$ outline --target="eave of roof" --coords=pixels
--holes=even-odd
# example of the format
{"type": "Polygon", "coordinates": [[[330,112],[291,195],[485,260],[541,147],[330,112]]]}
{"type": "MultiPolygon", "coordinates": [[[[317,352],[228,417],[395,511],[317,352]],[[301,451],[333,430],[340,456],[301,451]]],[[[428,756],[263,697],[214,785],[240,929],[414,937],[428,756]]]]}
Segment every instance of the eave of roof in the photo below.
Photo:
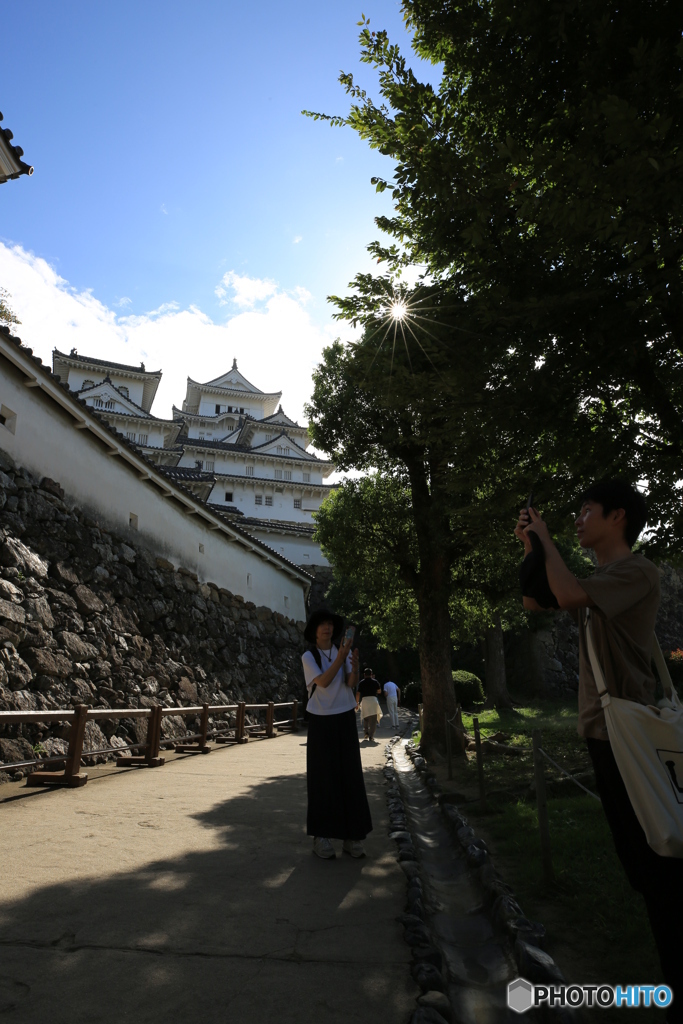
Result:
{"type": "Polygon", "coordinates": [[[250,392],[242,389],[232,389],[222,386],[211,383],[213,382],[201,383],[187,377],[187,384],[201,389],[205,389],[219,393],[232,394],[244,397],[248,395],[252,395],[257,396],[259,400],[270,399],[278,399],[282,396],[282,392],[272,393],[266,393],[256,389],[250,392]]]}
{"type": "MultiPolygon", "coordinates": [[[[261,450],[265,447],[274,444],[278,438],[274,438],[260,446],[252,447],[225,442],[192,438],[181,436],[176,441],[176,445],[181,445],[185,448],[215,450],[241,454],[253,454],[262,458],[271,456],[276,459],[288,459],[309,464],[314,463],[320,466],[328,466],[333,464],[320,459],[316,456],[307,452],[289,438],[287,438],[296,449],[303,453],[303,457],[292,455],[285,455],[274,452],[265,452],[261,450]]],[[[277,437],[287,436],[282,434],[277,437]]]]}
{"type": "Polygon", "coordinates": [[[142,378],[157,377],[160,379],[162,375],[163,370],[153,371],[146,371],[143,363],[139,366],[134,366],[126,364],[122,364],[94,357],[82,356],[77,353],[71,354],[66,354],[55,348],[53,351],[53,363],[55,356],[68,362],[83,366],[91,365],[101,367],[108,367],[124,371],[138,376],[142,378]]]}
{"type": "MultiPolygon", "coordinates": [[[[170,480],[162,471],[161,467],[147,458],[139,446],[133,443],[108,423],[105,418],[81,399],[26,346],[22,343],[20,338],[13,336],[7,326],[0,324],[0,347],[7,342],[5,357],[24,373],[33,386],[41,387],[52,400],[69,412],[83,429],[88,428],[114,452],[122,457],[131,468],[149,482],[161,484],[163,497],[176,499],[185,507],[190,507],[210,522],[219,518],[218,528],[226,520],[222,517],[216,517],[206,502],[199,499],[179,482],[170,480]],[[30,363],[30,368],[23,366],[24,361],[30,363]]],[[[262,550],[269,560],[279,563],[290,573],[294,571],[298,577],[311,581],[311,575],[281,554],[231,522],[229,528],[245,546],[253,545],[262,550]]]]}
{"type": "Polygon", "coordinates": [[[228,515],[239,515],[241,524],[246,527],[263,530],[265,532],[279,532],[298,533],[308,535],[313,534],[316,528],[313,524],[297,523],[291,521],[268,519],[246,516],[240,511],[235,508],[234,512],[231,507],[209,502],[209,507],[219,512],[228,515]]]}
{"type": "MultiPolygon", "coordinates": [[[[13,134],[9,129],[0,128],[0,183],[16,179],[23,175],[31,176],[34,172],[34,168],[22,160],[24,153],[23,149],[19,146],[12,144],[13,134]]],[[[4,117],[0,112],[0,122],[4,117]]]]}

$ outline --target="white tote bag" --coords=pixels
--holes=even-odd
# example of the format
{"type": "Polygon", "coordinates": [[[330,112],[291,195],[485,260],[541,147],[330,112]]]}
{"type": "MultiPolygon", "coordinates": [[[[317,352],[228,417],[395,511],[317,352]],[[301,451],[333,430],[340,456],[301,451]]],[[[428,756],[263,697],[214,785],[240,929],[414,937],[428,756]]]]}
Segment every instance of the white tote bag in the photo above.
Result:
{"type": "Polygon", "coordinates": [[[650,846],[658,855],[683,858],[683,709],[673,685],[657,639],[653,636],[652,656],[667,697],[656,706],[643,704],[609,695],[606,688],[603,671],[598,660],[593,641],[590,610],[586,609],[585,618],[587,647],[595,681],[605,715],[611,747],[630,800],[650,846]]]}

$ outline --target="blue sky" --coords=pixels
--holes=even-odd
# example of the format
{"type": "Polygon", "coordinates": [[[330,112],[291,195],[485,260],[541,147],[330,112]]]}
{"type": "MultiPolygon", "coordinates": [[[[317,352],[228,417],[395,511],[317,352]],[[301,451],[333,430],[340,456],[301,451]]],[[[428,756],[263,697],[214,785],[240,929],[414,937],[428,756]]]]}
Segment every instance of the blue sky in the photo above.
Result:
{"type": "Polygon", "coordinates": [[[238,312],[216,291],[225,272],[276,283],[283,292],[308,291],[308,313],[318,324],[330,323],[325,295],[344,290],[354,273],[370,266],[365,247],[377,234],[372,217],[389,208],[388,194],[377,195],[368,181],[373,173],[390,173],[391,164],[346,129],[334,129],[301,116],[302,108],[345,113],[349,100],[336,80],[340,69],[351,70],[376,94],[375,74],[359,62],[358,26],[361,10],[408,50],[409,44],[397,0],[281,3],[268,0],[209,2],[47,2],[27,1],[4,7],[2,22],[5,52],[13,55],[14,73],[5,75],[1,110],[35,175],[6,184],[0,191],[1,241],[43,258],[76,292],[88,291],[114,313],[143,315],[173,302],[182,310],[194,306],[218,324],[238,312]]]}

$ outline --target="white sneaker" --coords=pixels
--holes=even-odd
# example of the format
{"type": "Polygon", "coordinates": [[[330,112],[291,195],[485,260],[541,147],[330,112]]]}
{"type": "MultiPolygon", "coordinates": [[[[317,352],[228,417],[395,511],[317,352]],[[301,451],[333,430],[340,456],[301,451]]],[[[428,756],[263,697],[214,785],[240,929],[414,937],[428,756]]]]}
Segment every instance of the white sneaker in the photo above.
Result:
{"type": "Polygon", "coordinates": [[[355,858],[360,858],[366,856],[362,842],[350,840],[344,840],[343,845],[343,852],[346,853],[355,858]]]}
{"type": "Polygon", "coordinates": [[[319,857],[323,859],[334,859],[336,855],[334,848],[330,840],[326,838],[315,837],[313,843],[313,852],[319,857]]]}

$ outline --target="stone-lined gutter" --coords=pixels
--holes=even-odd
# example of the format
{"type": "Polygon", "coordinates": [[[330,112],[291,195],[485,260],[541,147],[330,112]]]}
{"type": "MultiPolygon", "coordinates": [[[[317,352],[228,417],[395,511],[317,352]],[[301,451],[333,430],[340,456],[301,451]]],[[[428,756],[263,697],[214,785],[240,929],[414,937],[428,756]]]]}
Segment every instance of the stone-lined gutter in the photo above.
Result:
{"type": "MultiPolygon", "coordinates": [[[[400,918],[413,958],[411,972],[421,991],[410,1024],[492,1024],[518,1018],[507,1006],[507,985],[519,976],[538,984],[564,984],[564,977],[552,958],[542,949],[546,932],[542,924],[530,921],[524,914],[512,890],[494,868],[486,845],[453,804],[441,801],[442,792],[435,777],[412,743],[393,738],[387,746],[385,769],[391,838],[397,843],[399,863],[407,878],[407,905],[400,918]]],[[[563,1007],[547,1012],[574,1020],[576,1015],[563,1007]]]]}

